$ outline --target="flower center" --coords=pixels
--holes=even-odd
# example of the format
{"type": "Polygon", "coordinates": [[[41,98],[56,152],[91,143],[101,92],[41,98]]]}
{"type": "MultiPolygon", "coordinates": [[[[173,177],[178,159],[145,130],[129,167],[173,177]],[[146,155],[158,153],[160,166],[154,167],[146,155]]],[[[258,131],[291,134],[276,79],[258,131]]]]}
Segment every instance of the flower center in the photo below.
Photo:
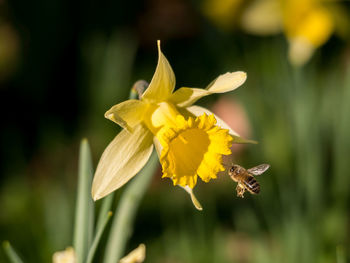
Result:
{"type": "MultiPolygon", "coordinates": [[[[184,179],[187,177],[190,177],[197,174],[198,168],[202,162],[204,156],[208,150],[210,144],[210,140],[208,134],[204,131],[200,129],[189,129],[179,133],[169,144],[169,148],[168,157],[170,160],[174,160],[174,164],[172,168],[173,175],[178,175],[177,177],[184,179]]],[[[192,178],[194,185],[196,182],[196,178],[192,178]]]]}
{"type": "Polygon", "coordinates": [[[177,115],[175,122],[176,125],[166,125],[162,127],[156,135],[163,148],[160,158],[163,172],[163,177],[170,177],[173,181],[174,185],[188,186],[192,188],[196,185],[198,176],[205,182],[215,178],[217,173],[224,170],[222,163],[222,155],[232,154],[230,148],[232,139],[227,130],[222,129],[215,125],[217,121],[213,115],[207,116],[205,114],[196,118],[189,117],[186,121],[182,115],[177,115]]]}

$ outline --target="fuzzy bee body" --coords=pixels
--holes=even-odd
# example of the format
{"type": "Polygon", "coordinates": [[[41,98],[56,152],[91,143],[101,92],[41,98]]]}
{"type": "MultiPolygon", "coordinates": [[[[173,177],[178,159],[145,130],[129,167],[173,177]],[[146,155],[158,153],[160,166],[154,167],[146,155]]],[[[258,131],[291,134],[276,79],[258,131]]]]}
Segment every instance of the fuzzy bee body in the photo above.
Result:
{"type": "Polygon", "coordinates": [[[229,174],[232,180],[238,183],[236,189],[238,198],[239,197],[243,197],[245,190],[246,190],[252,194],[258,194],[260,191],[260,186],[254,176],[260,175],[261,174],[265,172],[270,166],[271,165],[266,164],[262,164],[255,167],[248,169],[243,168],[242,166],[236,165],[231,166],[229,170],[229,174]]]}
{"type": "Polygon", "coordinates": [[[244,185],[246,186],[246,191],[247,189],[250,193],[254,194],[258,194],[260,191],[260,186],[256,179],[251,175],[249,173],[249,177],[244,181],[244,185]]]}

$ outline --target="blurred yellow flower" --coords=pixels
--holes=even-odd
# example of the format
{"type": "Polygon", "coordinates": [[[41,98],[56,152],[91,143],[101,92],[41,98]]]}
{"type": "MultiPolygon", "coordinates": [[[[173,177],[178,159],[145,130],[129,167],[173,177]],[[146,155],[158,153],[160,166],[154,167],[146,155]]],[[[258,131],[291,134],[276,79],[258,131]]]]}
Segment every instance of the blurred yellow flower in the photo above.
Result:
{"type": "Polygon", "coordinates": [[[53,256],[53,263],[75,263],[76,261],[76,257],[74,249],[71,247],[69,247],[65,249],[67,250],[55,252],[53,256]]]}
{"type": "MultiPolygon", "coordinates": [[[[326,43],[330,37],[336,30],[344,32],[344,28],[348,28],[345,16],[345,12],[335,3],[331,1],[319,0],[256,0],[244,4],[236,0],[226,0],[223,2],[231,2],[230,7],[234,9],[236,14],[238,9],[243,11],[236,15],[237,19],[240,20],[241,27],[247,32],[258,35],[264,35],[275,34],[283,31],[289,43],[288,57],[291,63],[297,66],[305,64],[311,57],[316,49],[326,43]]],[[[223,19],[228,22],[232,23],[232,17],[228,16],[233,12],[228,8],[224,9],[220,1],[206,0],[204,6],[212,5],[216,5],[216,8],[209,9],[204,7],[204,12],[220,26],[224,24],[223,19]],[[218,7],[223,13],[215,12],[218,7]]]]}
{"type": "Polygon", "coordinates": [[[175,77],[171,67],[160,49],[160,44],[158,40],[158,51],[159,55],[157,68],[150,84],[139,100],[128,100],[114,106],[105,113],[105,117],[113,121],[124,128],[114,139],[105,150],[97,167],[92,186],[92,195],[94,200],[100,199],[123,185],[139,172],[148,160],[155,146],[162,166],[163,176],[171,178],[174,185],[182,186],[190,194],[195,205],[200,209],[192,192],[192,188],[196,185],[198,175],[205,182],[215,178],[217,173],[224,170],[222,162],[222,155],[227,155],[231,153],[230,146],[234,143],[250,142],[241,138],[220,119],[208,110],[198,106],[192,106],[199,98],[215,93],[222,93],[234,90],[245,82],[246,76],[244,72],[227,73],[218,77],[205,89],[183,87],[174,92],[175,82],[175,77]]]}
{"type": "Polygon", "coordinates": [[[120,263],[140,263],[144,262],[145,258],[146,251],[146,247],[144,244],[140,244],[137,248],[132,251],[126,256],[122,258],[119,262],[120,263]]]}
{"type": "Polygon", "coordinates": [[[283,6],[284,30],[289,43],[289,58],[292,64],[297,65],[305,64],[310,58],[314,52],[314,50],[328,41],[335,29],[334,20],[330,11],[323,4],[321,0],[287,0],[283,6]]]}
{"type": "Polygon", "coordinates": [[[255,35],[259,35],[263,36],[268,35],[275,34],[279,33],[283,31],[283,17],[281,4],[283,0],[256,0],[250,2],[246,7],[242,13],[241,19],[240,23],[242,28],[247,32],[255,35]]]}

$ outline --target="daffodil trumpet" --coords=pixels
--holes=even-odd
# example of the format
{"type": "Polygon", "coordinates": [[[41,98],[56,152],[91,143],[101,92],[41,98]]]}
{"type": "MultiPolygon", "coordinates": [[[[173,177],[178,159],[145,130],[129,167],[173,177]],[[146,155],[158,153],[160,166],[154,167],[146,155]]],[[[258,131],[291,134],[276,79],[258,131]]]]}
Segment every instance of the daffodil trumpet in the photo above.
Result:
{"type": "Polygon", "coordinates": [[[246,73],[240,71],[221,75],[216,79],[205,89],[183,87],[173,92],[175,87],[175,78],[172,68],[160,49],[160,41],[158,41],[158,63],[153,77],[148,87],[143,93],[139,92],[140,100],[132,99],[117,104],[105,113],[105,117],[120,125],[123,129],[113,140],[104,151],[97,167],[92,186],[92,196],[95,201],[121,187],[138,173],[146,163],[155,147],[162,167],[163,176],[172,179],[174,185],[182,186],[191,196],[192,201],[198,209],[202,209],[192,190],[196,185],[198,177],[207,182],[217,177],[217,173],[225,169],[222,163],[222,156],[231,154],[232,143],[252,143],[253,141],[243,139],[224,122],[207,109],[193,105],[199,98],[215,93],[223,93],[231,91],[242,85],[246,79],[246,73]]]}

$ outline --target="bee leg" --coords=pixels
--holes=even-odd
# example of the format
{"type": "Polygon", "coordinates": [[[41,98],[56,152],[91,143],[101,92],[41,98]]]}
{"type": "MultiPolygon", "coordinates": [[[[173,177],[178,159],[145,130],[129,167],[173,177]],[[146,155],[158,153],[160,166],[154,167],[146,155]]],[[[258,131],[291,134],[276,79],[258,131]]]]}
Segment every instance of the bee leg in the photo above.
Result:
{"type": "Polygon", "coordinates": [[[245,190],[244,187],[243,187],[239,184],[237,184],[236,190],[238,198],[239,197],[244,198],[244,194],[245,190]]]}

